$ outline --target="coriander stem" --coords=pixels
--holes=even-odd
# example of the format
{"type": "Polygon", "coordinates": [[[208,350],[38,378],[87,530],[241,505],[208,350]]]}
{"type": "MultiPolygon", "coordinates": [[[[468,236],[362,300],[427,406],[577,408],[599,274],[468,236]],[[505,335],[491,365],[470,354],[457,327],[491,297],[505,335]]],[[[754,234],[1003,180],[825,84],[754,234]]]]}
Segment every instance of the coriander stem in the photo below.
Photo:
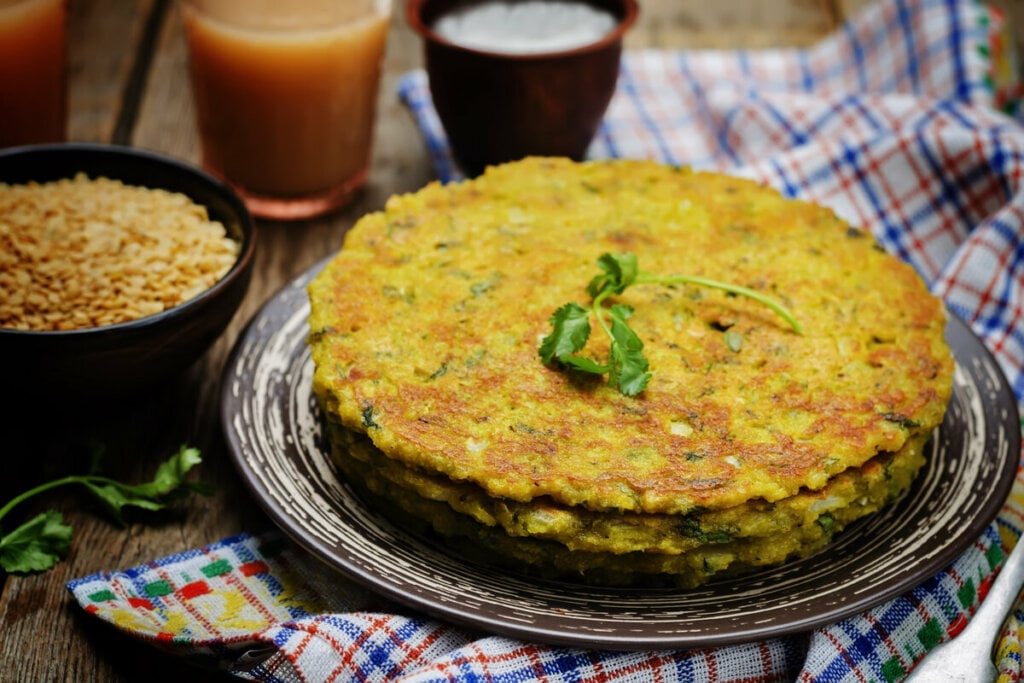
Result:
{"type": "Polygon", "coordinates": [[[722,282],[698,276],[679,275],[675,276],[660,277],[641,271],[637,276],[634,282],[638,284],[644,283],[653,284],[693,284],[721,290],[750,298],[768,307],[781,317],[799,334],[803,334],[803,327],[795,317],[786,307],[760,292],[746,287],[722,282]]]}
{"type": "Polygon", "coordinates": [[[89,476],[74,475],[50,481],[23,492],[10,500],[0,510],[0,521],[15,507],[26,500],[38,494],[60,486],[72,484],[83,484],[88,482],[97,483],[112,483],[113,480],[100,476],[89,476]]]}
{"type": "Polygon", "coordinates": [[[63,478],[51,481],[28,490],[20,494],[9,501],[0,509],[0,521],[15,507],[22,502],[35,495],[60,486],[79,482],[79,477],[73,476],[63,478]]]}
{"type": "Polygon", "coordinates": [[[592,303],[592,309],[599,324],[602,329],[609,338],[613,339],[612,333],[605,320],[604,315],[603,301],[612,294],[611,290],[606,289],[599,293],[594,299],[592,303]]]}

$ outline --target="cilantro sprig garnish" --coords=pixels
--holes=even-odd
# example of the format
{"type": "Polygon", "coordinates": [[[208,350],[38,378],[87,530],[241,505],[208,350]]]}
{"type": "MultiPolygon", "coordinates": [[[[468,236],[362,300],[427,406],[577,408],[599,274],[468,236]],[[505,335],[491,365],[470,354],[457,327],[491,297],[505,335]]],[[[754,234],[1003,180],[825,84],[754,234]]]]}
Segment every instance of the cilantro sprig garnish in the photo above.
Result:
{"type": "Polygon", "coordinates": [[[758,291],[745,287],[698,276],[684,275],[658,276],[639,269],[637,257],[633,253],[615,254],[604,253],[597,262],[602,272],[591,280],[586,290],[591,298],[590,310],[574,302],[567,303],[556,310],[549,320],[553,331],[543,339],[539,348],[539,355],[544,363],[596,375],[608,375],[608,383],[627,396],[637,395],[646,388],[651,377],[648,360],[643,352],[644,344],[628,323],[634,312],[632,307],[622,304],[603,305],[609,297],[620,295],[630,286],[647,284],[672,285],[689,284],[717,289],[749,298],[766,306],[783,318],[798,334],[803,332],[801,324],[784,306],[758,291]],[[610,340],[608,362],[602,363],[578,354],[586,345],[591,333],[591,316],[610,340]]]}
{"type": "MultiPolygon", "coordinates": [[[[192,467],[202,461],[198,449],[182,446],[179,451],[160,465],[152,481],[134,485],[127,484],[99,475],[73,475],[43,483],[13,498],[0,508],[0,521],[19,504],[32,497],[58,487],[68,485],[82,485],[99,500],[118,523],[124,524],[122,510],[127,507],[135,507],[152,511],[164,509],[172,499],[195,491],[204,493],[205,489],[201,484],[186,482],[183,477],[192,467]]],[[[0,536],[0,567],[7,572],[31,572],[48,570],[67,555],[72,535],[72,527],[64,523],[60,513],[50,509],[25,522],[7,534],[0,536]]]]}

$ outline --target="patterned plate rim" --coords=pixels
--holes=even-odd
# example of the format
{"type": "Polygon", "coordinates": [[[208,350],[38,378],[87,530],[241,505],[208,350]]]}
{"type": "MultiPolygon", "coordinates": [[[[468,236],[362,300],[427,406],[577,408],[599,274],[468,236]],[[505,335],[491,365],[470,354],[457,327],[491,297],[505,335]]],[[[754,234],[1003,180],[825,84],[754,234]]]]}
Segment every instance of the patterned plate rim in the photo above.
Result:
{"type": "Polygon", "coordinates": [[[245,328],[225,364],[220,409],[230,456],[251,493],[276,524],[297,543],[346,576],[397,603],[453,623],[537,642],[628,650],[708,647],[800,633],[857,614],[901,595],[940,572],[981,535],[1000,510],[1013,483],[1021,450],[1016,400],[994,358],[964,322],[951,315],[946,334],[957,361],[953,402],[929,447],[929,463],[908,492],[889,508],[844,530],[827,549],[811,557],[689,591],[596,588],[561,582],[543,581],[461,558],[431,539],[410,535],[367,506],[338,476],[330,460],[310,384],[311,363],[305,341],[308,306],[305,287],[323,265],[321,261],[269,298],[245,328]]]}

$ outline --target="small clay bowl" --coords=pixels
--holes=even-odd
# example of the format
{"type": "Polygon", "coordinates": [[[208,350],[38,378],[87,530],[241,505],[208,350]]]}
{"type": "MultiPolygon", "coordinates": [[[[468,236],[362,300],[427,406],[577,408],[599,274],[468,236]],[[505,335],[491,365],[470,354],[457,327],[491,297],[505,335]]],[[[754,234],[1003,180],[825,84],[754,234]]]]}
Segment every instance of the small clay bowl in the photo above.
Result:
{"type": "Polygon", "coordinates": [[[85,173],[91,178],[102,176],[129,184],[178,192],[206,207],[209,217],[224,224],[228,236],[240,243],[239,255],[227,273],[209,288],[189,300],[158,313],[121,323],[58,331],[40,331],[0,328],[0,369],[7,396],[15,401],[40,396],[55,405],[69,399],[110,401],[138,395],[183,373],[204,354],[232,319],[246,294],[252,271],[255,242],[254,224],[244,204],[230,188],[208,175],[184,163],[151,152],[125,147],[95,144],[65,143],[12,148],[0,151],[0,182],[11,184],[52,181],[85,173]]]}
{"type": "Polygon", "coordinates": [[[475,4],[481,0],[410,0],[407,5],[407,21],[424,40],[424,57],[432,98],[456,161],[467,175],[476,176],[487,166],[532,156],[561,156],[581,161],[594,137],[613,94],[618,77],[623,35],[636,19],[638,10],[636,0],[581,0],[613,15],[617,21],[612,31],[596,42],[565,51],[524,54],[509,54],[466,47],[447,40],[434,30],[435,22],[446,13],[475,4]]]}

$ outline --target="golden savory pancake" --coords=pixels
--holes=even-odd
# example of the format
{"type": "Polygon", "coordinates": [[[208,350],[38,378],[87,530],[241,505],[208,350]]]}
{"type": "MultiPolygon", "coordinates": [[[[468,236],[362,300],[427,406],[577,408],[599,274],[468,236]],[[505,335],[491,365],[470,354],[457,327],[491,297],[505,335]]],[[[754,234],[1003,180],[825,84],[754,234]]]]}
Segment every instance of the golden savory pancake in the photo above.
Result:
{"type": "Polygon", "coordinates": [[[332,456],[340,471],[391,520],[415,530],[440,532],[468,556],[488,562],[497,562],[547,577],[609,585],[697,587],[718,575],[732,575],[816,553],[847,525],[893,501],[913,478],[924,461],[922,447],[926,437],[913,438],[897,455],[880,455],[862,467],[834,477],[822,491],[801,493],[772,505],[757,501],[729,510],[730,526],[712,530],[700,516],[597,513],[562,509],[536,501],[517,510],[536,522],[548,515],[552,517],[526,530],[521,524],[505,525],[501,513],[490,518],[475,505],[487,502],[467,491],[464,500],[446,496],[460,485],[392,479],[394,467],[383,464],[365,438],[333,425],[332,456]]]}
{"type": "MultiPolygon", "coordinates": [[[[677,515],[734,508],[752,501],[768,504],[825,487],[836,475],[903,448],[940,424],[951,392],[952,358],[943,338],[944,310],[911,267],[882,251],[868,234],[850,227],[825,208],[789,199],[750,181],[638,161],[573,162],[556,159],[531,159],[490,169],[476,179],[392,198],[383,211],[366,216],[347,235],[344,247],[311,284],[310,344],[315,364],[314,390],[330,420],[368,437],[376,449],[403,467],[468,485],[496,501],[601,511],[677,515]],[[761,302],[696,285],[634,285],[607,303],[633,307],[629,323],[642,342],[652,378],[644,391],[629,397],[605,381],[542,362],[537,347],[551,331],[551,315],[569,301],[589,306],[587,286],[597,272],[596,262],[604,254],[635,254],[641,270],[661,275],[685,274],[734,283],[770,297],[786,307],[803,326],[800,334],[761,302]]],[[[596,329],[583,355],[602,358],[609,348],[596,329]]]]}
{"type": "Polygon", "coordinates": [[[406,467],[382,453],[364,436],[330,424],[331,455],[343,470],[362,467],[358,472],[370,472],[380,486],[394,493],[402,506],[413,496],[436,501],[484,526],[495,527],[508,536],[541,538],[556,541],[571,550],[620,554],[637,551],[676,554],[686,553],[702,546],[727,543],[735,539],[756,537],[781,538],[799,528],[817,525],[830,531],[875,511],[898,496],[908,486],[924,462],[923,447],[928,435],[915,436],[897,453],[880,455],[859,468],[851,468],[829,480],[825,487],[816,491],[805,490],[771,504],[759,498],[727,509],[696,511],[686,515],[596,511],[576,506],[564,506],[544,498],[524,503],[490,497],[476,485],[406,467]]]}

